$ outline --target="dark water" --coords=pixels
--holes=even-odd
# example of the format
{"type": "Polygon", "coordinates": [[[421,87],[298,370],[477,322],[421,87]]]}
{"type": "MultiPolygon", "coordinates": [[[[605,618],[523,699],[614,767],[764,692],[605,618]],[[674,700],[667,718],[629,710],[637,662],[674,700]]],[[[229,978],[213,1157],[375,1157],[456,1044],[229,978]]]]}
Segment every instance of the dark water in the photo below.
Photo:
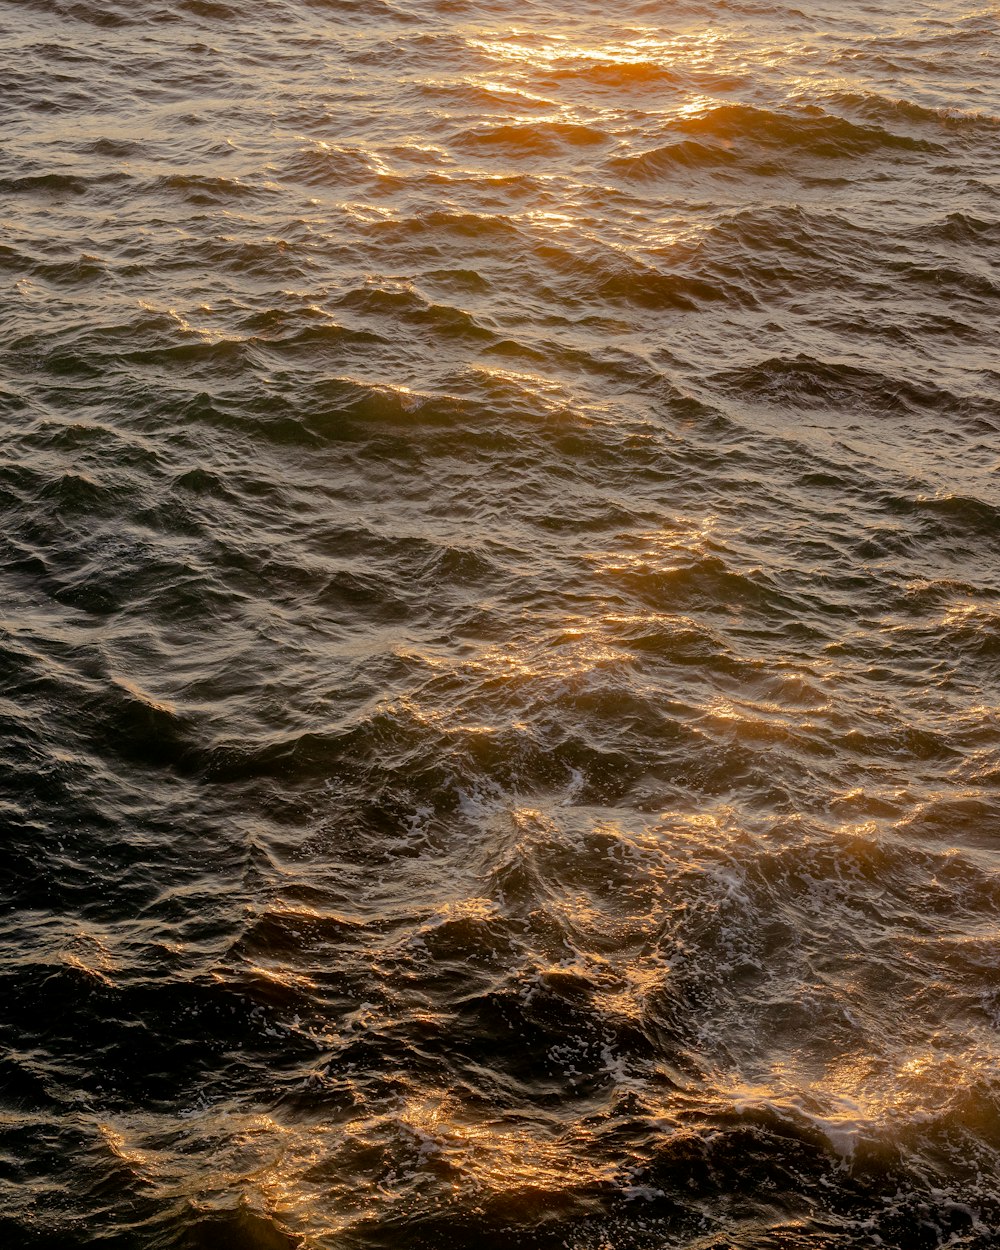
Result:
{"type": "Polygon", "coordinates": [[[339,0],[5,0],[0,6],[2,711],[0,1241],[4,1247],[623,1250],[1000,1246],[1000,21],[994,9],[959,4],[585,3],[339,0]]]}

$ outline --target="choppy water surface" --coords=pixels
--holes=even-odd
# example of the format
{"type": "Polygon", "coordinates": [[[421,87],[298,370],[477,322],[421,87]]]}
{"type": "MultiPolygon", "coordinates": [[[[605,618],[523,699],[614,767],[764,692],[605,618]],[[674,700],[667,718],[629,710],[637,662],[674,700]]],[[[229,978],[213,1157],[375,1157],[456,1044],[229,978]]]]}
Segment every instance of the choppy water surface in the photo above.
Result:
{"type": "Polygon", "coordinates": [[[0,1234],[16,1247],[625,1250],[1000,1244],[1000,405],[1000,20],[963,4],[582,3],[338,0],[6,0],[0,7],[2,362],[3,965],[0,1234]]]}

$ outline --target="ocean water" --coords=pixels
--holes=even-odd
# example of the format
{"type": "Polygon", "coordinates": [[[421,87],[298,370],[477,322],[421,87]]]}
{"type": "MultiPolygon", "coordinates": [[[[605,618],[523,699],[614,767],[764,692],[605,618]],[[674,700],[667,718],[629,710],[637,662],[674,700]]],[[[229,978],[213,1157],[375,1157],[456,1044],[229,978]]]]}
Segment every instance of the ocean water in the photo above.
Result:
{"type": "Polygon", "coordinates": [[[0,802],[0,1245],[11,1250],[731,1250],[994,1248],[1000,1233],[1000,17],[973,3],[588,0],[4,0],[0,5],[0,516],[0,802]]]}

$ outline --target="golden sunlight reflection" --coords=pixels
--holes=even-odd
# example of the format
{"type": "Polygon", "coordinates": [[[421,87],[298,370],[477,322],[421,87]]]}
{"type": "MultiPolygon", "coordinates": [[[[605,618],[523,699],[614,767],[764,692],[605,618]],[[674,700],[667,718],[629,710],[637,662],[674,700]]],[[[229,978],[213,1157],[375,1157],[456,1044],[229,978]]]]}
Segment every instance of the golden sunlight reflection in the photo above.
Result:
{"type": "Polygon", "coordinates": [[[805,1124],[819,1132],[839,1155],[850,1157],[862,1143],[891,1139],[911,1126],[946,1114],[967,1097],[970,1087],[993,1067],[989,1056],[972,1047],[953,1053],[948,1050],[918,1052],[894,1066],[876,1056],[847,1056],[833,1064],[821,1079],[810,1079],[791,1064],[776,1064],[763,1080],[719,1086],[739,1112],[766,1110],[794,1123],[805,1124]]]}
{"type": "Polygon", "coordinates": [[[705,557],[724,542],[716,513],[710,513],[701,518],[674,518],[658,530],[636,531],[621,536],[617,549],[591,552],[588,557],[599,573],[612,575],[669,572],[694,559],[705,557]]]}
{"type": "Polygon", "coordinates": [[[620,1180],[620,1169],[592,1156],[582,1127],[569,1139],[555,1135],[541,1116],[536,1124],[524,1116],[509,1120],[464,1106],[454,1094],[423,1090],[406,1097],[390,1111],[361,1114],[343,1124],[317,1120],[283,1123],[276,1114],[243,1112],[226,1106],[193,1110],[188,1117],[171,1123],[147,1117],[132,1123],[95,1122],[94,1133],[101,1146],[157,1197],[205,1214],[249,1212],[292,1234],[321,1238],[345,1234],[385,1208],[387,1202],[407,1206],[417,1194],[475,1192],[481,1200],[503,1195],[515,1201],[541,1194],[564,1195],[577,1186],[620,1180]],[[367,1175],[363,1186],[350,1182],[357,1173],[367,1175]]]}
{"type": "Polygon", "coordinates": [[[145,1244],[158,1250],[616,1250],[825,1245],[1000,1247],[1000,766],[996,324],[1000,315],[1000,81],[990,6],[793,5],[330,0],[237,6],[226,0],[27,0],[4,6],[2,91],[18,111],[0,143],[1,263],[12,297],[0,398],[12,435],[0,473],[4,746],[0,891],[0,1247],[145,1244]]]}
{"type": "Polygon", "coordinates": [[[709,30],[679,34],[665,37],[661,28],[635,28],[630,39],[596,44],[581,43],[568,35],[552,34],[541,36],[535,32],[516,28],[503,40],[473,37],[469,42],[472,47],[500,62],[511,63],[524,70],[572,74],[581,67],[612,66],[640,71],[655,68],[674,70],[682,66],[699,67],[711,66],[717,60],[717,50],[726,40],[721,32],[709,30]]]}
{"type": "MultiPolygon", "coordinates": [[[[393,704],[425,725],[434,724],[444,728],[497,732],[503,725],[493,720],[480,722],[476,717],[476,707],[487,715],[498,693],[511,700],[522,694],[539,695],[541,687],[568,682],[578,683],[594,672],[627,663],[627,656],[608,639],[600,636],[586,618],[569,618],[561,629],[550,636],[487,645],[462,663],[460,670],[476,679],[477,696],[474,705],[465,706],[452,702],[439,707],[432,685],[423,697],[406,697],[393,704]]],[[[444,680],[448,671],[431,652],[419,652],[414,656],[433,673],[440,672],[444,680]]]]}
{"type": "Polygon", "coordinates": [[[150,1161],[150,1155],[146,1152],[129,1143],[124,1133],[117,1130],[111,1125],[106,1123],[98,1123],[96,1127],[100,1138],[114,1157],[139,1172],[148,1168],[150,1161]]]}
{"type": "Polygon", "coordinates": [[[536,1128],[526,1121],[506,1122],[500,1117],[487,1118],[464,1108],[454,1096],[429,1097],[421,1095],[410,1100],[399,1113],[398,1123],[414,1135],[420,1156],[434,1158],[454,1173],[455,1177],[483,1191],[498,1193],[523,1189],[550,1189],[558,1192],[574,1185],[593,1181],[604,1175],[604,1169],[551,1135],[551,1130],[540,1124],[536,1128]]]}
{"type": "MultiPolygon", "coordinates": [[[[128,1122],[94,1121],[94,1132],[103,1147],[156,1194],[205,1212],[252,1211],[295,1233],[319,1237],[343,1234],[391,1202],[406,1205],[417,1193],[475,1192],[479,1197],[569,1194],[577,1186],[609,1185],[626,1191],[638,1162],[625,1156],[613,1163],[592,1147],[587,1126],[578,1122],[554,1134],[550,1117],[488,1115],[465,1104],[454,1091],[415,1089],[386,1109],[369,1108],[359,1086],[349,1115],[284,1121],[277,1113],[251,1113],[225,1105],[193,1109],[178,1121],[146,1117],[128,1122]],[[364,1186],[348,1183],[359,1168],[369,1177],[364,1186]]],[[[944,1112],[976,1078],[985,1057],[925,1051],[913,1054],[892,1071],[874,1059],[844,1058],[821,1080],[803,1079],[791,1065],[775,1063],[764,1079],[720,1081],[715,1093],[706,1092],[703,1113],[720,1099],[742,1115],[767,1114],[819,1134],[836,1154],[849,1159],[863,1142],[899,1133],[906,1125],[944,1112]]],[[[674,1097],[630,1079],[611,1050],[604,1061],[620,1092],[633,1089],[642,1097],[648,1124],[667,1136],[683,1126],[700,1099],[678,1073],[674,1097]]],[[[663,969],[634,968],[634,992],[638,997],[657,988],[663,969]]],[[[542,976],[592,975],[600,960],[581,968],[563,964],[540,969],[542,976]]],[[[608,993],[607,1006],[632,1016],[632,1002],[608,993]]]]}

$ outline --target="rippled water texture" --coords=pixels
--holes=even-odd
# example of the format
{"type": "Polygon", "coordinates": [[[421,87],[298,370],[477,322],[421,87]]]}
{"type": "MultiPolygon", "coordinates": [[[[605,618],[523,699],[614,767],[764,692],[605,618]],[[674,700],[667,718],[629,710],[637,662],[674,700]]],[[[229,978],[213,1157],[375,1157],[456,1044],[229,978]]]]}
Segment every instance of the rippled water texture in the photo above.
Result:
{"type": "Polygon", "coordinates": [[[11,1250],[508,1250],[701,1250],[1000,1245],[1000,356],[1000,20],[956,3],[672,3],[467,0],[0,0],[2,673],[0,1243],[11,1250]]]}

